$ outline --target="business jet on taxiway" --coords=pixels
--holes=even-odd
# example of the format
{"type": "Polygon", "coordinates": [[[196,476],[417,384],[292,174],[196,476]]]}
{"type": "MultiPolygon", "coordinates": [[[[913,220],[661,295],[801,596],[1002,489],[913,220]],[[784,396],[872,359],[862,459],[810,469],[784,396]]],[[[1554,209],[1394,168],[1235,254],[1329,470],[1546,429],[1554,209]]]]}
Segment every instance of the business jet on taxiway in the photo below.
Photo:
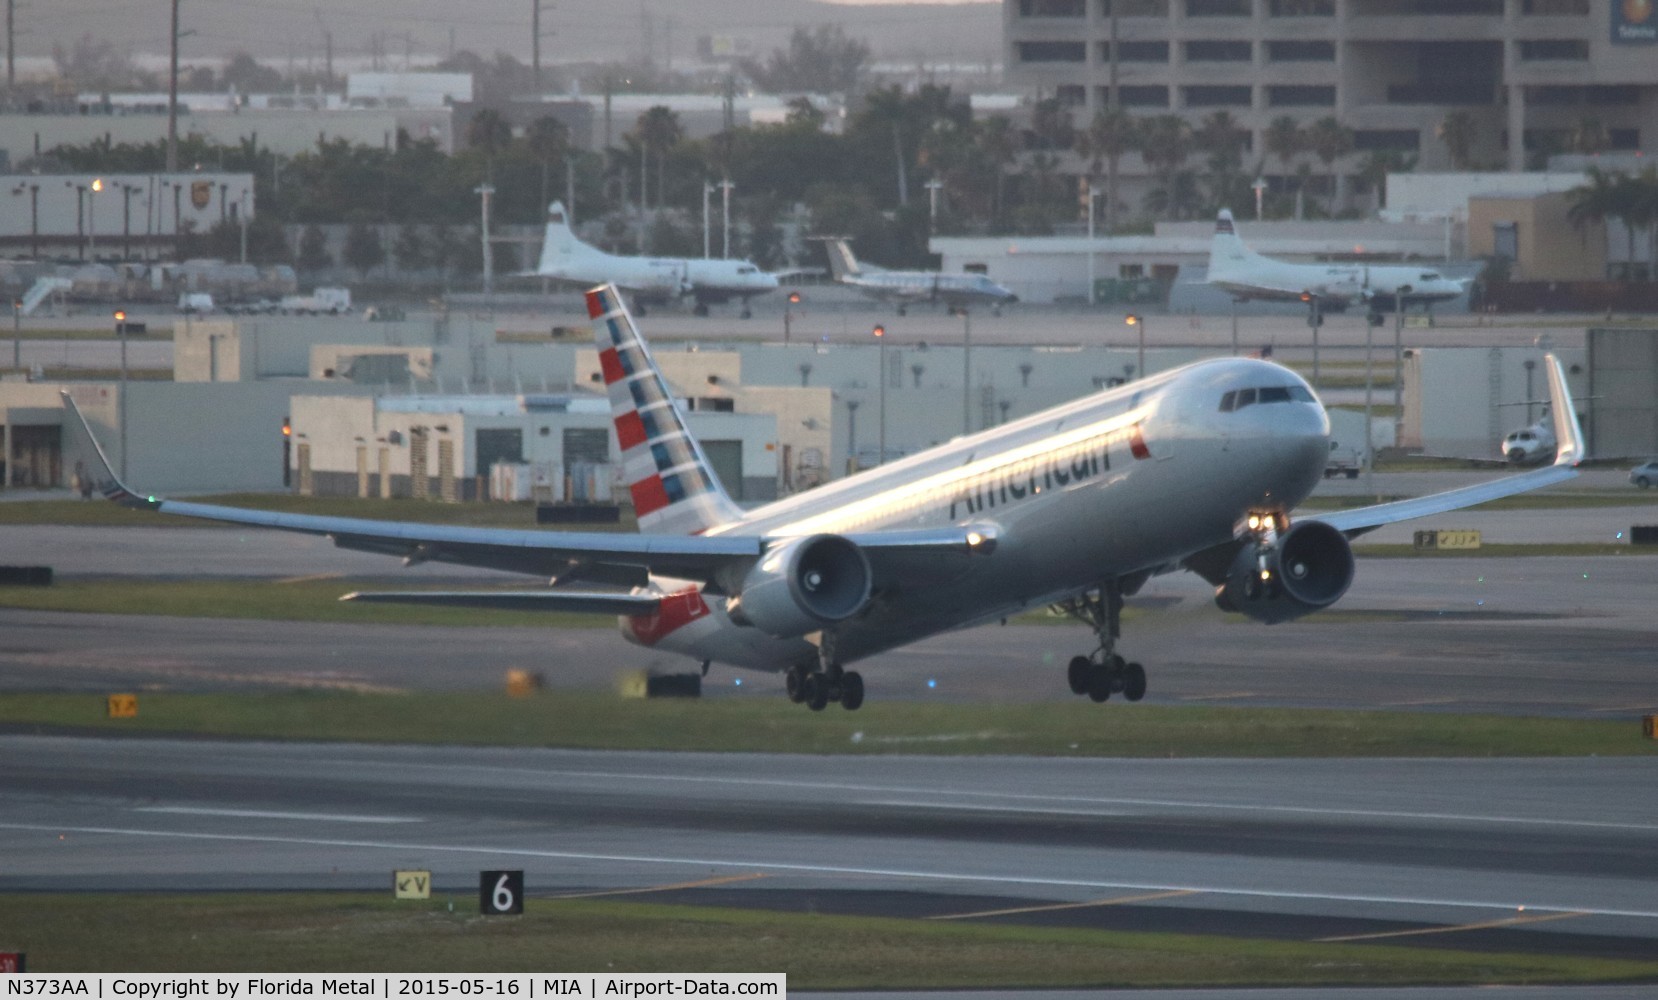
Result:
{"type": "Polygon", "coordinates": [[[260,511],[145,496],[118,481],[100,450],[99,487],[115,502],[156,512],[328,536],[341,548],[539,576],[546,585],[515,591],[358,593],[351,600],[615,613],[628,640],[698,661],[785,674],[790,698],[818,710],[833,700],[852,710],[864,701],[864,679],[848,665],[934,634],[1052,606],[1092,627],[1097,643],[1070,661],[1066,676],[1072,691],[1102,702],[1119,693],[1133,702],[1146,694],[1146,670],[1119,654],[1120,609],[1153,575],[1187,569],[1215,586],[1218,607],[1272,625],[1328,608],[1346,592],[1356,569],[1348,539],[1384,524],[1458,509],[1571,479],[1586,451],[1563,372],[1553,355],[1546,358],[1557,450],[1552,465],[1446,493],[1292,520],[1291,514],[1320,480],[1329,454],[1330,418],[1306,382],[1293,371],[1264,360],[1225,357],[1176,367],[745,512],[728,497],[614,287],[586,293],[625,474],[641,533],[633,535],[442,526],[260,511]],[[613,589],[577,591],[577,582],[613,589]]]}
{"type": "Polygon", "coordinates": [[[1291,263],[1266,257],[1249,248],[1238,234],[1231,210],[1220,211],[1211,245],[1207,282],[1225,290],[1240,300],[1307,301],[1317,298],[1320,309],[1326,312],[1344,311],[1351,303],[1363,303],[1372,315],[1414,306],[1431,307],[1434,303],[1453,300],[1466,292],[1467,280],[1447,278],[1431,268],[1392,265],[1291,263]]]}
{"type": "Polygon", "coordinates": [[[918,270],[889,270],[859,262],[846,239],[825,239],[831,274],[835,282],[855,288],[868,297],[895,304],[899,315],[905,315],[909,304],[940,303],[952,311],[982,304],[990,306],[994,314],[999,315],[1002,305],[1018,302],[1018,296],[983,274],[966,272],[957,274],[918,270]]]}
{"type": "Polygon", "coordinates": [[[750,317],[749,299],[777,290],[780,279],[747,259],[652,257],[611,254],[581,241],[571,229],[563,203],[553,202],[550,207],[541,254],[536,270],[521,275],[547,277],[588,286],[610,283],[632,294],[636,310],[644,316],[646,303],[663,304],[686,297],[694,298],[696,315],[707,315],[709,304],[721,304],[737,298],[742,302],[742,317],[750,317]]]}

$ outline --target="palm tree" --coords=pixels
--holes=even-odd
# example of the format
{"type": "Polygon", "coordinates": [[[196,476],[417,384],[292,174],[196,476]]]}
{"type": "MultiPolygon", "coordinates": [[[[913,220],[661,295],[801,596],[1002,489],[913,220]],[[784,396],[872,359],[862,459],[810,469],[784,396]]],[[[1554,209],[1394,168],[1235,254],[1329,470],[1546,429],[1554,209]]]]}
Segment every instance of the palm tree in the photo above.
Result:
{"type": "MultiPolygon", "coordinates": [[[[658,166],[658,209],[664,205],[665,175],[665,164],[668,152],[682,140],[684,132],[677,114],[665,105],[654,105],[641,114],[636,121],[636,134],[641,145],[642,167],[645,155],[652,152],[656,154],[658,166]]],[[[641,180],[641,190],[643,202],[644,179],[642,175],[641,180]]]]}
{"type": "Polygon", "coordinates": [[[1603,225],[1607,219],[1618,215],[1621,207],[1617,176],[1602,172],[1598,167],[1590,167],[1588,173],[1589,183],[1570,190],[1566,194],[1569,203],[1567,218],[1571,225],[1581,233],[1593,226],[1603,225]]]}
{"type": "MultiPolygon", "coordinates": [[[[1614,184],[1613,191],[1618,216],[1625,226],[1628,252],[1628,265],[1627,278],[1634,280],[1636,231],[1648,232],[1650,245],[1650,229],[1658,219],[1658,202],[1650,183],[1655,168],[1649,168],[1641,175],[1619,174],[1614,184]]],[[[1648,275],[1652,280],[1653,266],[1649,262],[1648,275]]]]}
{"type": "Polygon", "coordinates": [[[1337,213],[1337,200],[1340,193],[1339,177],[1334,165],[1337,160],[1351,152],[1354,145],[1354,136],[1352,131],[1341,124],[1334,116],[1321,118],[1308,129],[1307,146],[1323,164],[1331,182],[1329,213],[1333,218],[1337,213]]]}
{"type": "Polygon", "coordinates": [[[1157,177],[1161,187],[1169,196],[1162,204],[1177,215],[1183,207],[1182,200],[1174,198],[1176,177],[1192,152],[1193,146],[1191,129],[1184,119],[1176,115],[1161,115],[1150,119],[1144,123],[1140,138],[1140,148],[1147,165],[1157,177]]]}
{"type": "Polygon", "coordinates": [[[1195,131],[1194,136],[1200,150],[1207,153],[1210,193],[1216,209],[1227,207],[1239,199],[1247,197],[1248,181],[1242,171],[1243,155],[1249,141],[1249,134],[1227,110],[1219,110],[1206,117],[1195,131]]]}
{"type": "MultiPolygon", "coordinates": [[[[1286,179],[1292,175],[1294,169],[1292,161],[1306,149],[1306,133],[1292,116],[1284,115],[1273,120],[1263,132],[1263,143],[1267,152],[1280,160],[1286,179]]],[[[1301,191],[1296,189],[1296,218],[1301,216],[1301,191]]]]}
{"type": "Polygon", "coordinates": [[[1121,157],[1135,148],[1140,141],[1139,122],[1134,116],[1117,108],[1099,111],[1077,141],[1077,151],[1090,161],[1090,181],[1098,172],[1102,160],[1106,168],[1106,227],[1108,232],[1115,229],[1118,200],[1118,170],[1121,157]]]}
{"type": "Polygon", "coordinates": [[[511,128],[500,113],[491,109],[483,109],[474,115],[467,127],[467,141],[470,146],[483,152],[486,159],[486,179],[493,181],[493,165],[496,157],[512,142],[511,128]]]}
{"type": "Polygon", "coordinates": [[[1465,109],[1449,112],[1436,128],[1436,135],[1446,147],[1452,161],[1453,169],[1457,171],[1466,171],[1472,169],[1472,152],[1477,132],[1472,114],[1465,109]]]}
{"type": "Polygon", "coordinates": [[[866,96],[862,117],[872,122],[890,126],[893,137],[893,143],[896,165],[898,202],[901,207],[908,204],[907,166],[903,138],[903,127],[908,115],[905,97],[900,87],[894,85],[873,91],[866,96]]]}
{"type": "Polygon", "coordinates": [[[1010,120],[1000,116],[990,116],[974,123],[974,134],[975,144],[984,160],[995,171],[993,213],[998,220],[1003,216],[1006,173],[1006,168],[1015,162],[1018,151],[1018,141],[1010,120]]]}
{"type": "Polygon", "coordinates": [[[534,121],[526,132],[525,141],[529,151],[541,162],[541,196],[542,212],[549,205],[549,175],[551,163],[567,156],[570,148],[568,128],[556,118],[545,116],[534,121]]]}

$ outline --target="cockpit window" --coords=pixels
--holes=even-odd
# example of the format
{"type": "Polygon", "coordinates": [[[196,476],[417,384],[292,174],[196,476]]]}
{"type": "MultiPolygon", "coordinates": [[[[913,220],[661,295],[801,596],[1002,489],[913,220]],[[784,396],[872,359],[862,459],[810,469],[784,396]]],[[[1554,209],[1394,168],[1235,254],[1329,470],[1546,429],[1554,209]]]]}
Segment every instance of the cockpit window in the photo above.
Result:
{"type": "Polygon", "coordinates": [[[1292,385],[1235,390],[1225,393],[1221,399],[1219,408],[1221,412],[1232,412],[1257,403],[1265,404],[1295,402],[1312,403],[1316,402],[1315,397],[1304,385],[1292,385]]]}
{"type": "Polygon", "coordinates": [[[1429,272],[1420,275],[1420,280],[1427,281],[1436,281],[1441,280],[1441,275],[1437,273],[1429,272]]]}

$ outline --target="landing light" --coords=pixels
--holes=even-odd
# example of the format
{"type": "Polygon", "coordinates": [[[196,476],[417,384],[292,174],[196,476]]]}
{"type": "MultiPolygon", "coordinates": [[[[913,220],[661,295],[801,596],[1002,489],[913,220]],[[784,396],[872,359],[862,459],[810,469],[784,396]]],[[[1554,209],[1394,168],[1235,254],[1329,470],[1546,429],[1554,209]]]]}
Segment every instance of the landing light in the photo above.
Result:
{"type": "Polygon", "coordinates": [[[977,547],[983,543],[984,537],[981,533],[974,531],[967,534],[966,538],[967,542],[970,547],[977,547]]]}

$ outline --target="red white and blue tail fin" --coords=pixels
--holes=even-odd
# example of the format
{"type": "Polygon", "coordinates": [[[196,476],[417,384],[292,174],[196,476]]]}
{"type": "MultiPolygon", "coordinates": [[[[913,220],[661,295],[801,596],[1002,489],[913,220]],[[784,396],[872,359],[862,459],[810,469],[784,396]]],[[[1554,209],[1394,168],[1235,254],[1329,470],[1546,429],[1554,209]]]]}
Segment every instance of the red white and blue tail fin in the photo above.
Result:
{"type": "Polygon", "coordinates": [[[684,417],[615,287],[607,283],[586,293],[623,464],[624,477],[633,500],[640,532],[654,534],[695,534],[740,518],[742,513],[720,485],[704,453],[687,428],[684,417]]]}

